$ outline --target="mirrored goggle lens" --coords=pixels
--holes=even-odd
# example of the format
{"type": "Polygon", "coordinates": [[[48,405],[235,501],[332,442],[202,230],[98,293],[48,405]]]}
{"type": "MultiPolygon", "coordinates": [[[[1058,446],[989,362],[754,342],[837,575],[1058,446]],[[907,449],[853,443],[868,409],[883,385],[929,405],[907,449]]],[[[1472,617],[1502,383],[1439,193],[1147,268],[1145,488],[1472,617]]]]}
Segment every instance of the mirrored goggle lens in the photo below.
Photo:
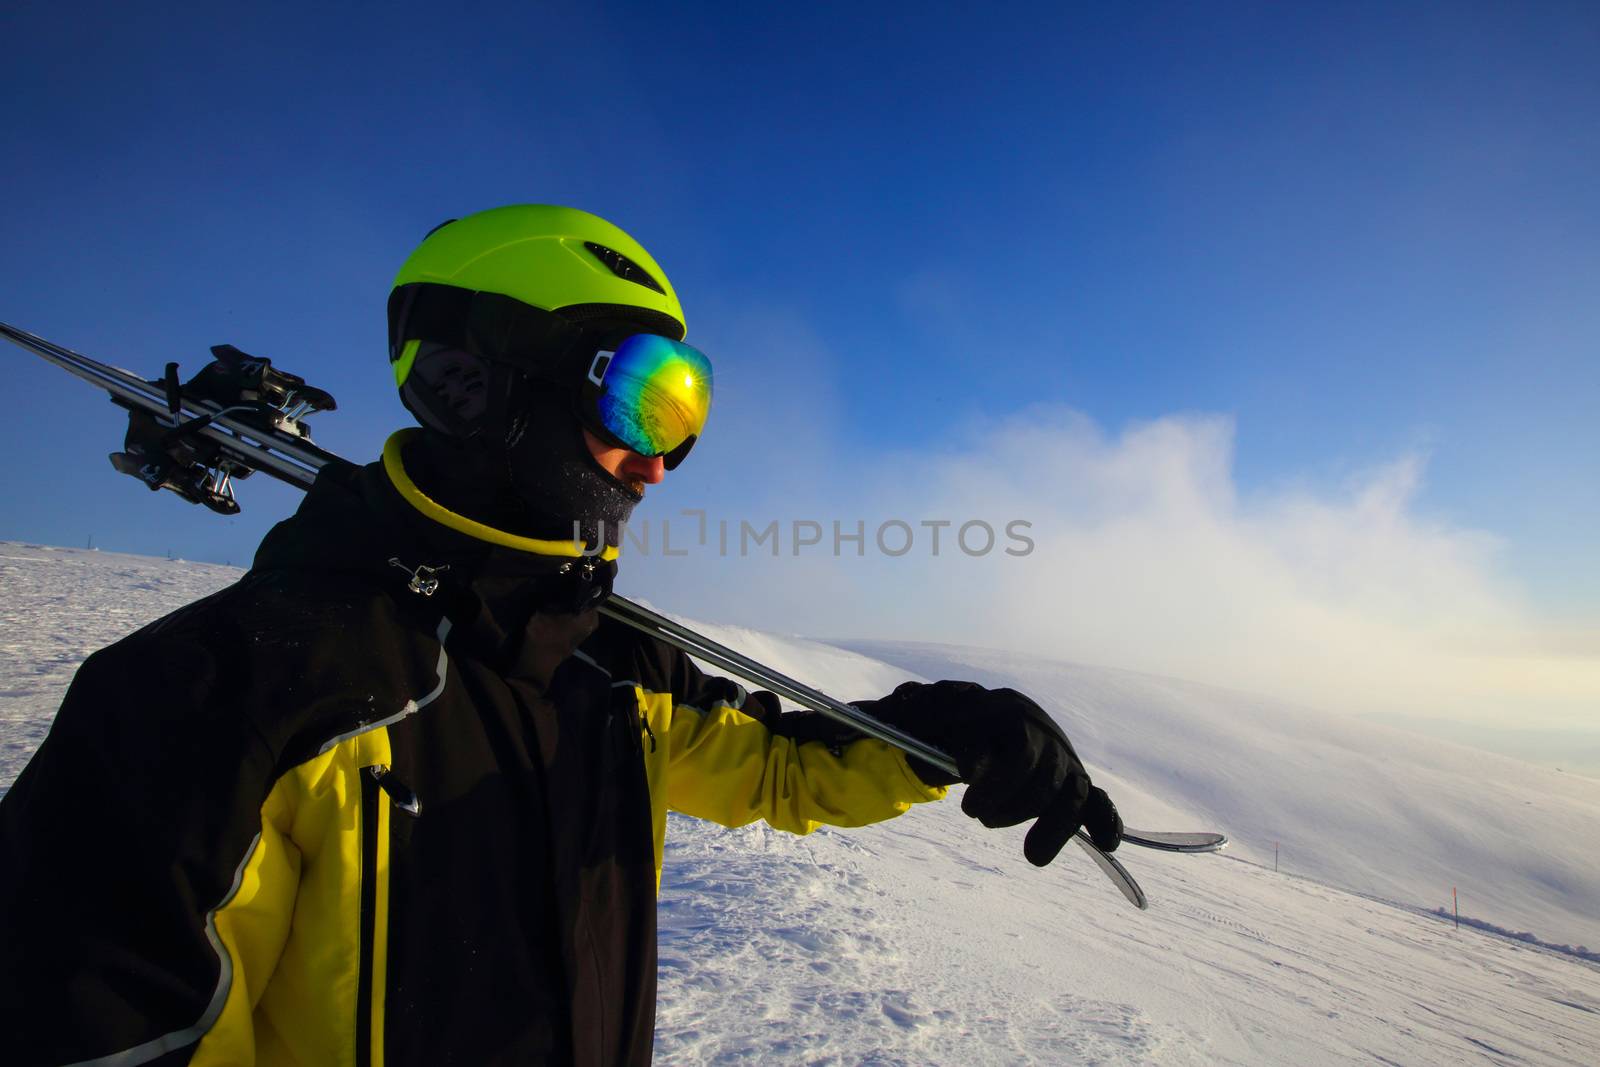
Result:
{"type": "Polygon", "coordinates": [[[599,353],[590,368],[588,388],[592,397],[591,412],[605,430],[625,446],[645,456],[665,455],[702,432],[712,400],[712,370],[707,356],[691,346],[658,335],[640,334],[625,339],[613,353],[599,353]]]}

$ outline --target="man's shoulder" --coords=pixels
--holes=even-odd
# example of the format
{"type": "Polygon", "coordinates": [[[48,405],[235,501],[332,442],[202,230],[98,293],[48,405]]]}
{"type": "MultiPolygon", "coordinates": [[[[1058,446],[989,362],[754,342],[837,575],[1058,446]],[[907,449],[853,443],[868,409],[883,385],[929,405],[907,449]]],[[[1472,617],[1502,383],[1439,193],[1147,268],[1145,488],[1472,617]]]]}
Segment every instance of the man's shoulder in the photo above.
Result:
{"type": "Polygon", "coordinates": [[[749,695],[744,686],[733,679],[703,672],[695,664],[689,654],[659,638],[610,618],[604,618],[596,633],[598,653],[594,658],[609,670],[616,681],[632,681],[648,692],[671,693],[675,701],[705,708],[721,703],[742,707],[749,695]]]}
{"type": "Polygon", "coordinates": [[[251,571],[232,585],[182,607],[132,633],[102,651],[116,655],[144,655],[163,646],[202,647],[229,658],[256,658],[261,656],[304,657],[322,643],[335,642],[353,653],[369,643],[353,641],[357,633],[394,627],[393,600],[373,583],[335,575],[287,571],[251,571]]]}
{"type": "Polygon", "coordinates": [[[670,688],[674,677],[680,675],[688,658],[685,653],[661,640],[610,617],[603,616],[594,636],[585,646],[585,651],[593,650],[593,658],[618,681],[631,681],[648,690],[664,691],[670,688]]]}
{"type": "Polygon", "coordinates": [[[285,571],[253,571],[231,586],[169,614],[88,657],[73,686],[102,715],[134,714],[148,723],[211,728],[229,720],[249,724],[275,749],[292,747],[294,738],[370,714],[370,708],[405,702],[417,686],[432,686],[435,661],[428,647],[437,640],[421,621],[401,618],[391,598],[370,582],[285,571]],[[104,707],[117,692],[127,695],[121,712],[104,707]]]}

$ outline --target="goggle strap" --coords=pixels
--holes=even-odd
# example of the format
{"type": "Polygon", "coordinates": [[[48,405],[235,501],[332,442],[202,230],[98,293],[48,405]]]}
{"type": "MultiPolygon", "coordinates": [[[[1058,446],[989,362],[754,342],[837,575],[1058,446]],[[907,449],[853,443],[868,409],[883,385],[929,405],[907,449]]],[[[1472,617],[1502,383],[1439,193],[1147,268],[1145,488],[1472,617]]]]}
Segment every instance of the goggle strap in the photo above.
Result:
{"type": "Polygon", "coordinates": [[[395,289],[390,298],[391,326],[391,350],[397,359],[400,348],[409,340],[420,339],[451,347],[464,347],[467,337],[467,323],[473,292],[453,287],[426,283],[414,283],[395,289]]]}
{"type": "Polygon", "coordinates": [[[559,356],[570,353],[582,336],[582,330],[562,316],[500,294],[474,291],[433,283],[413,283],[396,289],[391,296],[391,359],[397,359],[400,348],[407,340],[420,339],[451,347],[457,347],[491,360],[511,360],[542,355],[559,356]]]}

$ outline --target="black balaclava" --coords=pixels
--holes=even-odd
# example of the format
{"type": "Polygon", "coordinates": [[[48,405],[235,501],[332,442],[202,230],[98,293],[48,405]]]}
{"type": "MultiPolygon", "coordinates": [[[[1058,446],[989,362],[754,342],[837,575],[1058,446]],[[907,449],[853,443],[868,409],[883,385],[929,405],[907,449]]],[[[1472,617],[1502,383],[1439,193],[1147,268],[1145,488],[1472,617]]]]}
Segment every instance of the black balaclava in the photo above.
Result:
{"type": "Polygon", "coordinates": [[[584,369],[578,365],[598,350],[592,343],[552,363],[547,373],[537,375],[515,364],[481,357],[458,348],[422,344],[402,395],[426,430],[418,445],[407,448],[405,460],[422,489],[451,510],[504,531],[530,537],[571,541],[576,535],[593,548],[618,545],[622,526],[642,496],[603,468],[588,449],[576,410],[576,391],[584,369]]]}

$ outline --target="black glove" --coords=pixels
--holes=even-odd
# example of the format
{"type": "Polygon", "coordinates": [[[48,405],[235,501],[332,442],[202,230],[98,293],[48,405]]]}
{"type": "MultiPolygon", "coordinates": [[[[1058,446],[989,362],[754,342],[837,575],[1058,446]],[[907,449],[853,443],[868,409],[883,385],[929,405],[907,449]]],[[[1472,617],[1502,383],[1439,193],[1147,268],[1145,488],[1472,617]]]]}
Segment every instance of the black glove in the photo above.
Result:
{"type": "Polygon", "coordinates": [[[932,684],[904,683],[883,699],[856,703],[866,713],[950,754],[961,772],[958,779],[916,757],[909,757],[913,771],[930,786],[968,782],[962,810],[988,827],[1012,826],[1036,818],[1024,841],[1024,854],[1036,866],[1048,865],[1082,826],[1102,851],[1113,851],[1121,841],[1122,823],[1108,795],[1093,785],[1066,736],[1050,716],[1031,699],[1011,689],[990,690],[970,682],[944,681],[932,684]]]}

